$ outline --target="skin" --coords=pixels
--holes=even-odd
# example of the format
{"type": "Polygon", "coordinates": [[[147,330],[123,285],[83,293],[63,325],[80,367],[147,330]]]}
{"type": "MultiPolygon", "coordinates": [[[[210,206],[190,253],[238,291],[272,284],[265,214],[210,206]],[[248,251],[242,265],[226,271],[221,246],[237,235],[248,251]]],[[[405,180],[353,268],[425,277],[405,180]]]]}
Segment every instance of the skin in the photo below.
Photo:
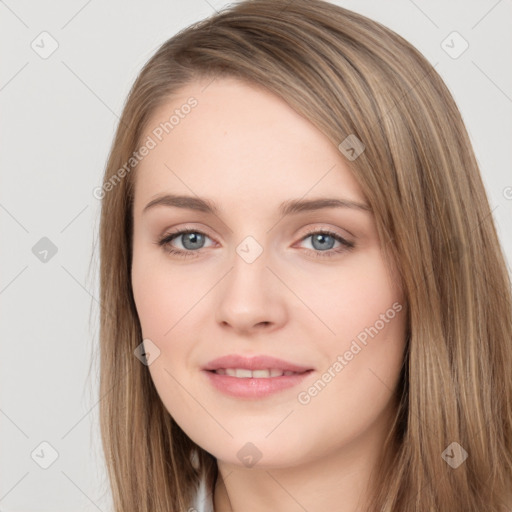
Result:
{"type": "Polygon", "coordinates": [[[394,270],[385,266],[372,212],[353,208],[328,208],[280,217],[277,206],[289,199],[335,197],[363,203],[367,202],[339,150],[325,136],[278,97],[259,87],[229,78],[189,84],[153,114],[142,140],[193,95],[199,104],[137,165],[134,204],[132,287],[143,334],[159,348],[160,354],[148,367],[161,400],[174,419],[193,441],[216,457],[220,473],[214,495],[215,511],[255,512],[273,510],[284,512],[363,511],[372,482],[370,475],[383,446],[396,405],[393,398],[403,360],[405,344],[405,304],[394,270]],[[229,397],[216,390],[200,369],[213,358],[235,353],[246,355],[267,354],[315,369],[300,385],[258,400],[229,397]],[[356,336],[377,321],[396,302],[404,307],[348,362],[307,405],[298,401],[298,394],[312,386],[349,349],[356,336]],[[146,204],[162,193],[198,196],[216,202],[220,215],[161,205],[142,211],[146,204]],[[194,228],[207,236],[188,246],[184,236],[177,237],[168,245],[194,254],[184,258],[169,253],[155,242],[175,229],[194,228]],[[253,236],[264,252],[250,264],[236,253],[236,248],[247,236],[253,236]],[[309,230],[329,229],[356,246],[335,254],[341,243],[329,237],[314,245],[309,230]],[[236,454],[250,441],[263,454],[255,466],[247,467],[236,454]],[[327,249],[333,257],[321,257],[327,249]]]}

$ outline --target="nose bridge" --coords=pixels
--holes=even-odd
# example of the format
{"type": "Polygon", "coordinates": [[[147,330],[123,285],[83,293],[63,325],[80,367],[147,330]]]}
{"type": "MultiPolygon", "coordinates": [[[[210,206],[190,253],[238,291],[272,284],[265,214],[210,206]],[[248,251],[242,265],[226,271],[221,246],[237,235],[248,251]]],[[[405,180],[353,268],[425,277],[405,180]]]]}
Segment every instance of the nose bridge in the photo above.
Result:
{"type": "Polygon", "coordinates": [[[232,270],[228,279],[233,290],[244,295],[251,290],[251,296],[255,299],[259,296],[265,295],[269,290],[268,274],[271,274],[267,268],[269,263],[270,255],[268,249],[253,236],[248,234],[235,248],[235,253],[232,260],[232,270]]]}
{"type": "Polygon", "coordinates": [[[282,322],[284,315],[284,309],[283,298],[279,291],[279,283],[271,283],[276,279],[272,272],[266,267],[270,266],[271,254],[254,236],[248,235],[235,248],[231,269],[219,289],[216,299],[216,311],[217,321],[228,324],[237,329],[249,329],[258,324],[272,324],[282,322]]]}
{"type": "MultiPolygon", "coordinates": [[[[259,259],[261,260],[261,257],[265,251],[266,252],[262,244],[252,235],[248,235],[240,242],[236,248],[236,253],[240,259],[248,265],[251,265],[259,259]]],[[[266,256],[262,259],[265,260],[266,256]]]]}

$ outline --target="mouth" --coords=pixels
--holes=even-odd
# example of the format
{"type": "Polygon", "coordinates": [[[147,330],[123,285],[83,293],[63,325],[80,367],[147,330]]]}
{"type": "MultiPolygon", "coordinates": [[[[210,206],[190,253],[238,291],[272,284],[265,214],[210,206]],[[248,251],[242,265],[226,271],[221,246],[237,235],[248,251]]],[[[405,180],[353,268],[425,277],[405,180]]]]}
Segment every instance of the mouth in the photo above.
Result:
{"type": "Polygon", "coordinates": [[[314,370],[305,366],[268,355],[255,355],[229,354],[211,361],[201,369],[208,378],[208,382],[215,390],[231,397],[242,399],[260,399],[283,390],[297,386],[303,380],[314,370]]]}
{"type": "Polygon", "coordinates": [[[281,376],[287,372],[300,373],[311,369],[311,367],[305,366],[280,359],[272,356],[262,355],[255,355],[249,356],[238,354],[229,354],[211,361],[202,368],[203,370],[220,372],[219,374],[245,378],[251,377],[256,378],[260,377],[265,378],[281,376]],[[266,373],[257,373],[259,372],[268,372],[266,373]],[[246,372],[252,372],[251,374],[246,372]]]}
{"type": "Polygon", "coordinates": [[[301,382],[309,376],[314,370],[307,370],[299,372],[277,369],[267,369],[251,370],[243,368],[219,368],[214,370],[203,370],[203,374],[205,374],[209,383],[213,389],[229,397],[238,399],[253,400],[263,399],[270,396],[298,386],[301,382]]]}
{"type": "Polygon", "coordinates": [[[275,378],[284,376],[301,375],[313,370],[308,370],[300,372],[290,371],[292,370],[272,369],[265,369],[253,370],[242,368],[219,368],[214,370],[206,370],[219,375],[223,375],[231,377],[246,379],[248,378],[259,379],[275,378]]]}

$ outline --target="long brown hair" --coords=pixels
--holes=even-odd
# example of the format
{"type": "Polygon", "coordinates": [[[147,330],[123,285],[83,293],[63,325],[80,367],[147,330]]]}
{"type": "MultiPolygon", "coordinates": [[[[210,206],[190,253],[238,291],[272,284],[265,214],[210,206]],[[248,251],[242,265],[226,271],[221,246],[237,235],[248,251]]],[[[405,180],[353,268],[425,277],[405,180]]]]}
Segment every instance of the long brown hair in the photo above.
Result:
{"type": "Polygon", "coordinates": [[[383,451],[383,465],[376,474],[376,490],[369,510],[377,512],[474,511],[499,512],[512,505],[512,303],[509,277],[475,156],[458,108],[443,81],[429,62],[406,40],[380,24],[354,12],[320,0],[255,0],[239,2],[185,29],[164,43],[144,66],[128,95],[107,163],[101,192],[100,261],[101,316],[100,321],[100,413],[102,440],[116,512],[163,512],[187,510],[202,471],[212,491],[218,474],[215,458],[189,439],[163,407],[146,367],[133,354],[143,339],[131,289],[133,186],[137,163],[130,159],[139,146],[150,115],[179,89],[194,80],[230,76],[266,87],[309,120],[337,146],[351,135],[364,143],[364,152],[347,162],[372,208],[385,256],[396,262],[407,300],[407,346],[394,425],[383,451]],[[446,462],[460,446],[467,452],[467,459],[456,468],[446,462]],[[197,465],[190,459],[196,453],[197,465]]]}

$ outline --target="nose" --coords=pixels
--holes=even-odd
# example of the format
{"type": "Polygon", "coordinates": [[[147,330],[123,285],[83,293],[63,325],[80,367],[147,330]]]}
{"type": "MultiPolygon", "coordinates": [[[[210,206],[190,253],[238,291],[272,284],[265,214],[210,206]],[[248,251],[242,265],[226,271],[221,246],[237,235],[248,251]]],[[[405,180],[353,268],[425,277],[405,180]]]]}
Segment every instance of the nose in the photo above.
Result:
{"type": "Polygon", "coordinates": [[[236,253],[233,259],[233,266],[228,272],[216,288],[215,307],[215,321],[225,330],[230,330],[239,335],[259,332],[264,328],[266,333],[279,328],[287,321],[286,295],[287,289],[276,275],[278,273],[264,250],[259,257],[252,261],[236,253]]]}

